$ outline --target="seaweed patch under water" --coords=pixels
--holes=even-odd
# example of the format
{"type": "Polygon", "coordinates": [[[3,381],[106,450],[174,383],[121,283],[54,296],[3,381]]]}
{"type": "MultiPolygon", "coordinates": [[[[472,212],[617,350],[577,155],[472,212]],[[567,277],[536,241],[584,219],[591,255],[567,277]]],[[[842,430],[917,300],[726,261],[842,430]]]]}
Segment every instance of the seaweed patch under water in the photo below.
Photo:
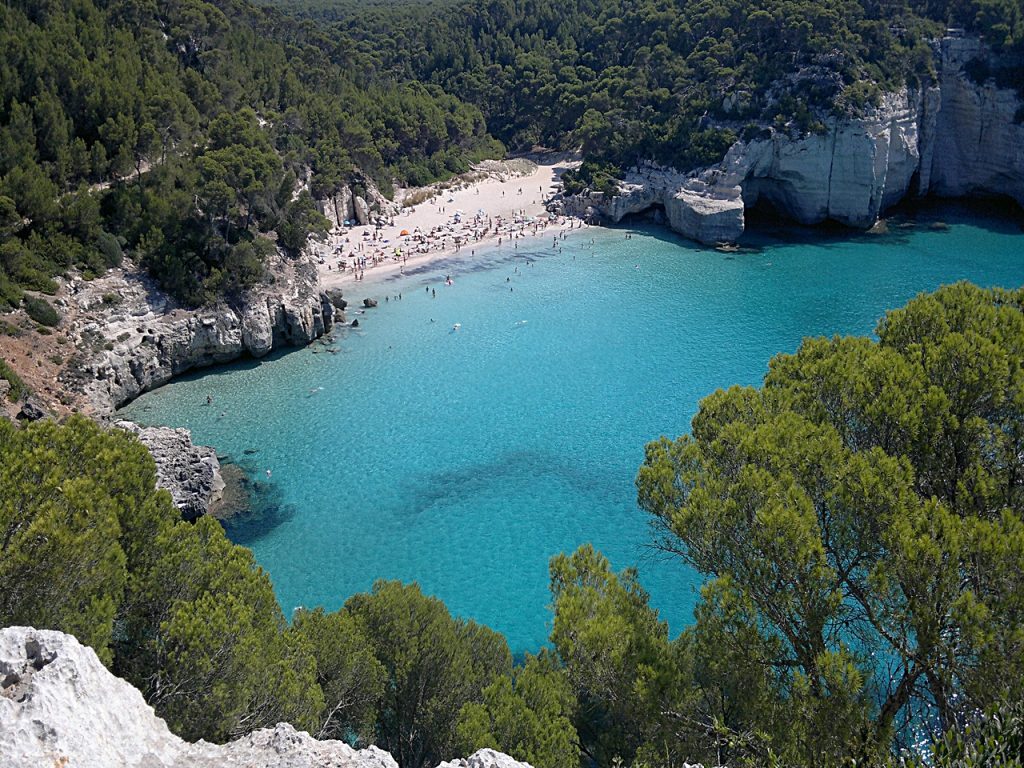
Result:
{"type": "Polygon", "coordinates": [[[260,538],[279,525],[291,519],[296,511],[294,505],[285,504],[281,490],[270,480],[254,479],[258,476],[258,470],[248,462],[230,463],[222,464],[221,471],[225,484],[223,499],[210,511],[221,523],[231,541],[237,544],[246,545],[260,538]]]}

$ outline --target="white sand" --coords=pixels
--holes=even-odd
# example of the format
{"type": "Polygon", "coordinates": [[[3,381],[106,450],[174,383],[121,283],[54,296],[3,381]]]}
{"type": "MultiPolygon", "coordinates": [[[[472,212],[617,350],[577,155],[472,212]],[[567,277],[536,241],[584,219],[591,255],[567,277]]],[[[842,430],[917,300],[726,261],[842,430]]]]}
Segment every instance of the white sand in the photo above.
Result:
{"type": "Polygon", "coordinates": [[[318,266],[321,283],[324,287],[369,286],[391,276],[456,253],[462,258],[473,259],[474,251],[490,244],[525,237],[551,236],[578,223],[562,218],[551,220],[545,206],[548,200],[560,190],[560,174],[579,163],[571,160],[544,160],[532,174],[505,178],[488,177],[463,189],[438,191],[434,198],[410,208],[403,208],[395,217],[392,224],[379,229],[373,224],[333,231],[316,249],[325,262],[318,266]],[[352,268],[358,257],[367,259],[364,267],[352,268]],[[339,264],[350,266],[339,271],[339,264]]]}

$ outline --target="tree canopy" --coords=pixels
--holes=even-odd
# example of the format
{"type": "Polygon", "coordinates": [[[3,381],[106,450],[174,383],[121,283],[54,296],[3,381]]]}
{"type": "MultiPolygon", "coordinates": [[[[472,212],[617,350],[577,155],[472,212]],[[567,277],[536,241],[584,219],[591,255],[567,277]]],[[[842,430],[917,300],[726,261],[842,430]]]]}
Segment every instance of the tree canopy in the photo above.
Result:
{"type": "Polygon", "coordinates": [[[770,733],[776,751],[803,765],[831,764],[845,758],[877,758],[923,723],[937,731],[961,727],[975,712],[1024,695],[1024,509],[1021,505],[1022,438],[1024,434],[1024,293],[956,285],[920,297],[885,316],[877,330],[878,338],[807,339],[795,354],[775,357],[761,389],[734,387],[703,400],[689,436],[649,444],[637,481],[640,502],[655,522],[660,547],[683,558],[708,579],[693,636],[712,631],[738,672],[757,680],[767,673],[766,712],[726,716],[730,729],[758,728],[770,733]]]}
{"type": "Polygon", "coordinates": [[[64,0],[46,4],[15,2],[0,7],[0,161],[0,309],[19,306],[25,289],[53,293],[53,278],[75,267],[88,277],[118,264],[125,253],[140,261],[174,294],[192,305],[227,296],[261,279],[271,231],[285,252],[296,253],[323,224],[304,195],[292,195],[301,184],[318,197],[367,177],[388,192],[394,180],[419,185],[466,169],[473,159],[500,154],[503,148],[488,135],[480,111],[432,86],[382,70],[376,60],[315,26],[239,0],[179,0],[161,4],[132,0],[64,0]]]}

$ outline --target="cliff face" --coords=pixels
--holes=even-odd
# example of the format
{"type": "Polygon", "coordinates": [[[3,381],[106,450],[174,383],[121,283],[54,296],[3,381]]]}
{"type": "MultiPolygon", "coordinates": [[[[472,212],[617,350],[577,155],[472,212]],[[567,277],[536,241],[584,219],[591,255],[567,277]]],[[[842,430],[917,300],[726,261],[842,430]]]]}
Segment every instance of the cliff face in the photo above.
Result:
{"type": "Polygon", "coordinates": [[[870,228],[880,214],[909,194],[954,197],[970,195],[1008,195],[1024,206],[1024,126],[1017,122],[1024,106],[1014,89],[999,88],[992,79],[978,85],[966,74],[970,63],[994,70],[1002,63],[976,39],[947,38],[937,42],[938,85],[919,91],[903,90],[885,95],[879,105],[859,119],[829,118],[822,133],[799,136],[769,128],[767,138],[736,142],[719,165],[684,175],[648,164],[628,173],[617,196],[591,195],[567,199],[564,211],[619,221],[624,215],[662,204],[672,230],[703,243],[732,242],[744,231],[743,210],[764,203],[798,223],[812,225],[831,220],[856,228],[870,228]]]}
{"type": "MultiPolygon", "coordinates": [[[[364,768],[399,768],[390,754],[373,746],[357,751],[341,741],[319,741],[285,723],[253,733],[228,744],[188,743],[173,734],[133,686],[114,676],[101,664],[94,651],[64,633],[23,627],[0,629],[0,764],[8,768],[37,768],[41,766],[88,766],[92,768],[364,768]]],[[[493,750],[481,750],[468,759],[443,764],[463,768],[531,768],[493,750]]]]}
{"type": "Polygon", "coordinates": [[[275,282],[248,290],[235,305],[222,304],[193,311],[180,308],[139,271],[128,268],[89,282],[77,281],[70,284],[66,304],[75,316],[70,328],[83,359],[69,373],[65,383],[83,394],[97,412],[104,415],[141,394],[192,368],[228,362],[247,354],[258,358],[279,347],[305,345],[331,329],[334,317],[334,306],[320,290],[315,268],[306,260],[293,261],[280,256],[269,267],[275,282]]]}
{"type": "Polygon", "coordinates": [[[1024,126],[1018,116],[1024,106],[1013,89],[999,88],[992,80],[978,85],[965,73],[969,62],[982,62],[991,70],[1004,63],[988,52],[978,40],[966,38],[941,40],[940,60],[941,105],[935,116],[933,145],[926,148],[931,165],[921,171],[921,190],[947,197],[981,194],[1008,195],[1024,206],[1024,126]]]}
{"type": "Polygon", "coordinates": [[[801,224],[818,224],[830,219],[852,227],[870,227],[877,219],[880,212],[904,197],[920,164],[919,126],[923,117],[921,97],[904,90],[884,97],[881,105],[865,118],[858,120],[831,120],[824,133],[795,138],[773,131],[769,139],[735,144],[722,163],[723,183],[741,189],[745,207],[765,202],[801,224]]]}

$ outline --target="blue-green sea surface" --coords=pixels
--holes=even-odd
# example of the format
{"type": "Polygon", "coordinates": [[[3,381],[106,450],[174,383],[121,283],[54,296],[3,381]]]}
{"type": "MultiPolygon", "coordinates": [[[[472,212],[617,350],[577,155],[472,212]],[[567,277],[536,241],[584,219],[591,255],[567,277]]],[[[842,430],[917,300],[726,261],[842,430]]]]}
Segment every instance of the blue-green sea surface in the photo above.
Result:
{"type": "Polygon", "coordinates": [[[547,563],[552,556],[591,541],[619,568],[636,564],[654,605],[676,633],[690,623],[701,581],[681,563],[652,556],[646,517],[637,507],[633,483],[647,440],[686,433],[699,400],[718,387],[759,384],[772,354],[794,351],[805,335],[870,334],[882,313],[942,284],[966,278],[988,287],[1024,284],[1024,251],[1019,220],[948,206],[890,219],[888,234],[827,234],[761,225],[747,238],[748,249],[732,254],[694,247],[653,227],[576,230],[554,250],[550,235],[483,251],[463,263],[451,261],[382,285],[350,285],[347,298],[378,297],[381,306],[358,315],[359,329],[338,331],[335,347],[316,346],[183,379],[137,399],[122,415],[144,423],[189,427],[195,438],[245,466],[256,485],[259,516],[228,528],[269,573],[286,616],[297,606],[336,608],[379,578],[415,581],[456,613],[503,631],[516,653],[543,645],[550,625],[547,563]]]}

